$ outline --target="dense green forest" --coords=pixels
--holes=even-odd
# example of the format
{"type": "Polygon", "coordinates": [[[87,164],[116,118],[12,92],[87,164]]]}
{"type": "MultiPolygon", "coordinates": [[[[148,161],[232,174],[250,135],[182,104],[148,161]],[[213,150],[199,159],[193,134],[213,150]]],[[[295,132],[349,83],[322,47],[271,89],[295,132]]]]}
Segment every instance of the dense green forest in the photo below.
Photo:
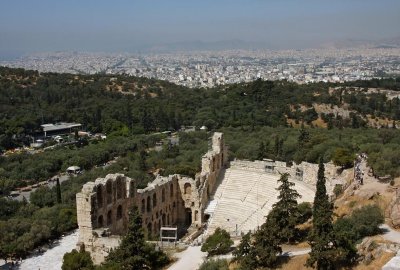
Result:
{"type": "Polygon", "coordinates": [[[321,156],[326,162],[331,160],[345,168],[358,152],[366,152],[369,157],[368,161],[377,176],[390,175],[394,177],[400,175],[400,162],[397,156],[400,150],[400,130],[392,127],[377,129],[369,128],[366,115],[386,119],[389,124],[400,120],[400,102],[398,98],[390,100],[383,94],[368,95],[365,91],[351,92],[329,91],[335,87],[380,87],[399,91],[400,79],[390,79],[354,82],[341,85],[320,83],[300,85],[285,81],[272,82],[259,80],[249,83],[221,86],[210,89],[190,89],[162,81],[118,75],[80,75],[43,73],[18,69],[0,68],[0,152],[29,144],[31,136],[39,132],[41,123],[52,123],[60,121],[81,123],[87,131],[107,133],[107,139],[103,141],[91,140],[84,144],[72,144],[35,154],[23,153],[0,156],[0,196],[7,195],[15,188],[46,180],[72,165],[77,165],[86,170],[83,174],[61,184],[62,200],[57,202],[56,189],[40,188],[33,193],[30,201],[17,202],[4,198],[0,199],[0,256],[4,258],[13,254],[23,256],[36,247],[76,227],[75,195],[85,183],[110,173],[121,172],[137,180],[141,188],[153,179],[156,171],[163,175],[179,173],[193,177],[200,169],[200,158],[207,151],[211,131],[223,131],[230,150],[230,157],[253,160],[267,158],[292,162],[317,162],[321,156]],[[165,143],[161,151],[153,151],[156,142],[167,138],[158,131],[179,130],[182,125],[207,126],[210,132],[179,132],[179,145],[165,143]],[[330,113],[317,113],[313,104],[351,108],[352,113],[346,118],[330,113]],[[111,160],[116,160],[109,167],[97,167],[111,160]]]}
{"type": "MultiPolygon", "coordinates": [[[[0,68],[0,149],[9,149],[29,142],[30,138],[26,136],[38,131],[41,123],[53,123],[58,121],[79,122],[89,131],[109,133],[124,130],[134,134],[146,133],[161,130],[177,130],[183,125],[207,126],[210,130],[223,127],[262,126],[288,126],[288,118],[297,122],[302,121],[309,125],[320,116],[329,124],[329,128],[358,127],[366,126],[363,119],[368,114],[394,120],[400,120],[400,102],[398,98],[390,100],[383,94],[366,95],[363,91],[352,94],[337,92],[330,92],[328,88],[338,86],[334,84],[320,83],[301,85],[285,81],[264,81],[258,80],[251,83],[236,84],[207,89],[191,89],[160,81],[126,76],[96,75],[46,74],[18,69],[0,68]],[[331,106],[349,106],[354,112],[348,120],[337,115],[329,113],[319,115],[312,106],[314,104],[327,104],[331,106]]],[[[354,86],[381,86],[396,90],[400,88],[400,78],[366,82],[353,82],[354,86]]]]}

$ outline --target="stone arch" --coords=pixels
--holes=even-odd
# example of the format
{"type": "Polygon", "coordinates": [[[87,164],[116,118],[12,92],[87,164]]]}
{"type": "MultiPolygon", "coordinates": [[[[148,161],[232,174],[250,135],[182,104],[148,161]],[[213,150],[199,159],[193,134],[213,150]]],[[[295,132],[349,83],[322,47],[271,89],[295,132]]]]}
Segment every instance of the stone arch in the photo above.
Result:
{"type": "Polygon", "coordinates": [[[119,205],[117,209],[117,214],[116,219],[119,220],[122,218],[122,205],[119,205]]]}
{"type": "Polygon", "coordinates": [[[112,224],[112,210],[109,210],[107,214],[107,224],[108,226],[112,224]]]}
{"type": "Polygon", "coordinates": [[[165,202],[165,188],[163,188],[162,191],[162,202],[165,202]]]}
{"type": "Polygon", "coordinates": [[[156,207],[157,203],[157,195],[155,192],[153,195],[153,208],[156,207]]]}
{"type": "Polygon", "coordinates": [[[174,189],[173,191],[174,186],[172,182],[170,185],[170,197],[173,197],[174,193],[174,189]]]}
{"type": "Polygon", "coordinates": [[[184,186],[184,194],[191,195],[192,192],[191,185],[190,183],[185,183],[184,186]]]}
{"type": "Polygon", "coordinates": [[[97,205],[100,209],[103,205],[103,190],[101,185],[100,185],[98,187],[97,185],[96,193],[97,201],[97,205]]]}
{"type": "Polygon", "coordinates": [[[103,216],[101,214],[98,218],[97,222],[98,226],[99,228],[100,226],[100,228],[104,226],[103,216]]]}
{"type": "Polygon", "coordinates": [[[106,186],[106,192],[107,204],[111,204],[112,202],[112,183],[111,181],[107,181],[106,186]]]}
{"type": "Polygon", "coordinates": [[[147,198],[147,212],[150,212],[151,210],[151,199],[149,195],[147,198]]]}
{"type": "Polygon", "coordinates": [[[141,206],[141,212],[144,213],[146,209],[146,203],[145,199],[142,199],[141,206]]]}

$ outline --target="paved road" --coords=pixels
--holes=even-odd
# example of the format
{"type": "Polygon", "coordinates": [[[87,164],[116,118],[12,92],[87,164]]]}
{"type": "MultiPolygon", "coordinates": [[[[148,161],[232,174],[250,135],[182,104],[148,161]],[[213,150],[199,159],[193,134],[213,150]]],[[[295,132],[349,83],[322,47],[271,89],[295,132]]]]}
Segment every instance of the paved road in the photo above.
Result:
{"type": "Polygon", "coordinates": [[[168,270],[196,270],[201,264],[205,258],[207,254],[208,253],[202,252],[201,251],[201,246],[189,246],[186,250],[180,253],[177,253],[176,256],[178,259],[178,261],[170,267],[169,266],[168,270]]]}
{"type": "MultiPolygon", "coordinates": [[[[17,196],[13,198],[15,200],[22,201],[24,197],[29,203],[30,199],[30,194],[38,188],[32,188],[32,190],[30,191],[22,192],[17,196]]],[[[62,175],[60,176],[59,177],[60,183],[61,183],[70,179],[70,176],[68,175],[62,175]]],[[[47,184],[47,187],[51,188],[55,186],[56,186],[56,181],[54,181],[47,184]]]]}
{"type": "MultiPolygon", "coordinates": [[[[201,246],[193,246],[195,247],[190,246],[184,251],[175,255],[179,260],[167,270],[195,270],[199,267],[206,257],[207,253],[201,251],[201,246]]],[[[289,250],[282,253],[282,256],[289,256],[289,257],[302,255],[307,254],[312,250],[309,248],[302,249],[296,249],[292,251],[289,250]]],[[[230,259],[234,256],[230,253],[231,254],[215,256],[220,259],[230,259]]]]}

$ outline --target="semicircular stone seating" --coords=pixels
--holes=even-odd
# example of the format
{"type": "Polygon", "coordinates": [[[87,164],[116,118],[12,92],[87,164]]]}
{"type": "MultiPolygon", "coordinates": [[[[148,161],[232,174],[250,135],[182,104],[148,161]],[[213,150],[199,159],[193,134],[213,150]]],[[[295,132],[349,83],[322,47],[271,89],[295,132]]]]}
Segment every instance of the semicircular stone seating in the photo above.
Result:
{"type": "MultiPolygon", "coordinates": [[[[255,230],[264,223],[266,217],[272,208],[272,205],[278,201],[277,197],[279,193],[276,189],[279,186],[277,181],[281,175],[273,174],[256,170],[252,170],[235,167],[232,167],[227,169],[222,180],[216,191],[210,204],[211,217],[208,223],[207,234],[212,234],[217,227],[224,228],[232,234],[240,235],[242,233],[255,230]]],[[[307,201],[312,202],[314,197],[314,187],[303,182],[291,179],[289,180],[295,183],[295,188],[301,196],[299,202],[307,201]]]]}

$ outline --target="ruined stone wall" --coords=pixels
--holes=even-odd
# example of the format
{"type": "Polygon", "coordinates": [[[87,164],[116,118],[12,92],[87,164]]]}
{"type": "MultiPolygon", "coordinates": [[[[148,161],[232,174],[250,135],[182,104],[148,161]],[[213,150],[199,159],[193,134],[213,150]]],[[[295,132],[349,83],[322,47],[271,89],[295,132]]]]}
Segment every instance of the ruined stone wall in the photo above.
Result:
{"type": "Polygon", "coordinates": [[[79,228],[79,243],[83,243],[86,249],[93,254],[98,254],[93,256],[94,262],[101,262],[103,258],[102,254],[107,254],[110,248],[115,247],[119,242],[115,239],[111,239],[106,243],[98,244],[104,239],[99,239],[107,227],[107,234],[119,234],[125,231],[127,227],[128,213],[127,209],[130,208],[136,193],[135,186],[135,182],[131,179],[121,174],[110,174],[103,178],[99,178],[94,182],[89,182],[84,185],[81,192],[76,195],[77,205],[77,217],[79,228]]]}
{"type": "Polygon", "coordinates": [[[135,201],[139,208],[140,213],[142,214],[143,226],[150,235],[158,235],[161,226],[173,226],[183,224],[185,220],[181,218],[182,208],[182,197],[178,182],[181,177],[180,175],[171,175],[167,177],[163,177],[159,176],[144,189],[137,190],[137,195],[135,201]]]}
{"type": "Polygon", "coordinates": [[[179,175],[171,175],[167,177],[158,176],[145,189],[136,189],[136,181],[121,174],[110,174],[103,178],[96,179],[95,182],[89,182],[84,185],[81,192],[76,195],[79,232],[79,244],[84,244],[87,251],[91,253],[93,259],[96,264],[101,263],[110,250],[118,245],[118,235],[125,233],[128,225],[128,210],[135,204],[142,216],[143,226],[149,234],[154,236],[158,235],[161,226],[193,227],[198,228],[202,225],[204,212],[210,196],[215,190],[218,176],[228,160],[227,151],[222,133],[214,133],[212,140],[212,149],[202,157],[202,171],[196,175],[195,179],[179,175]]]}
{"type": "Polygon", "coordinates": [[[199,208],[201,220],[200,219],[199,224],[203,222],[204,215],[204,211],[206,208],[209,201],[210,197],[215,191],[217,187],[217,181],[221,171],[224,169],[228,162],[228,147],[225,145],[223,133],[214,133],[212,140],[212,149],[205,154],[202,158],[202,170],[200,175],[198,176],[200,184],[200,189],[199,200],[201,204],[199,208]]]}

